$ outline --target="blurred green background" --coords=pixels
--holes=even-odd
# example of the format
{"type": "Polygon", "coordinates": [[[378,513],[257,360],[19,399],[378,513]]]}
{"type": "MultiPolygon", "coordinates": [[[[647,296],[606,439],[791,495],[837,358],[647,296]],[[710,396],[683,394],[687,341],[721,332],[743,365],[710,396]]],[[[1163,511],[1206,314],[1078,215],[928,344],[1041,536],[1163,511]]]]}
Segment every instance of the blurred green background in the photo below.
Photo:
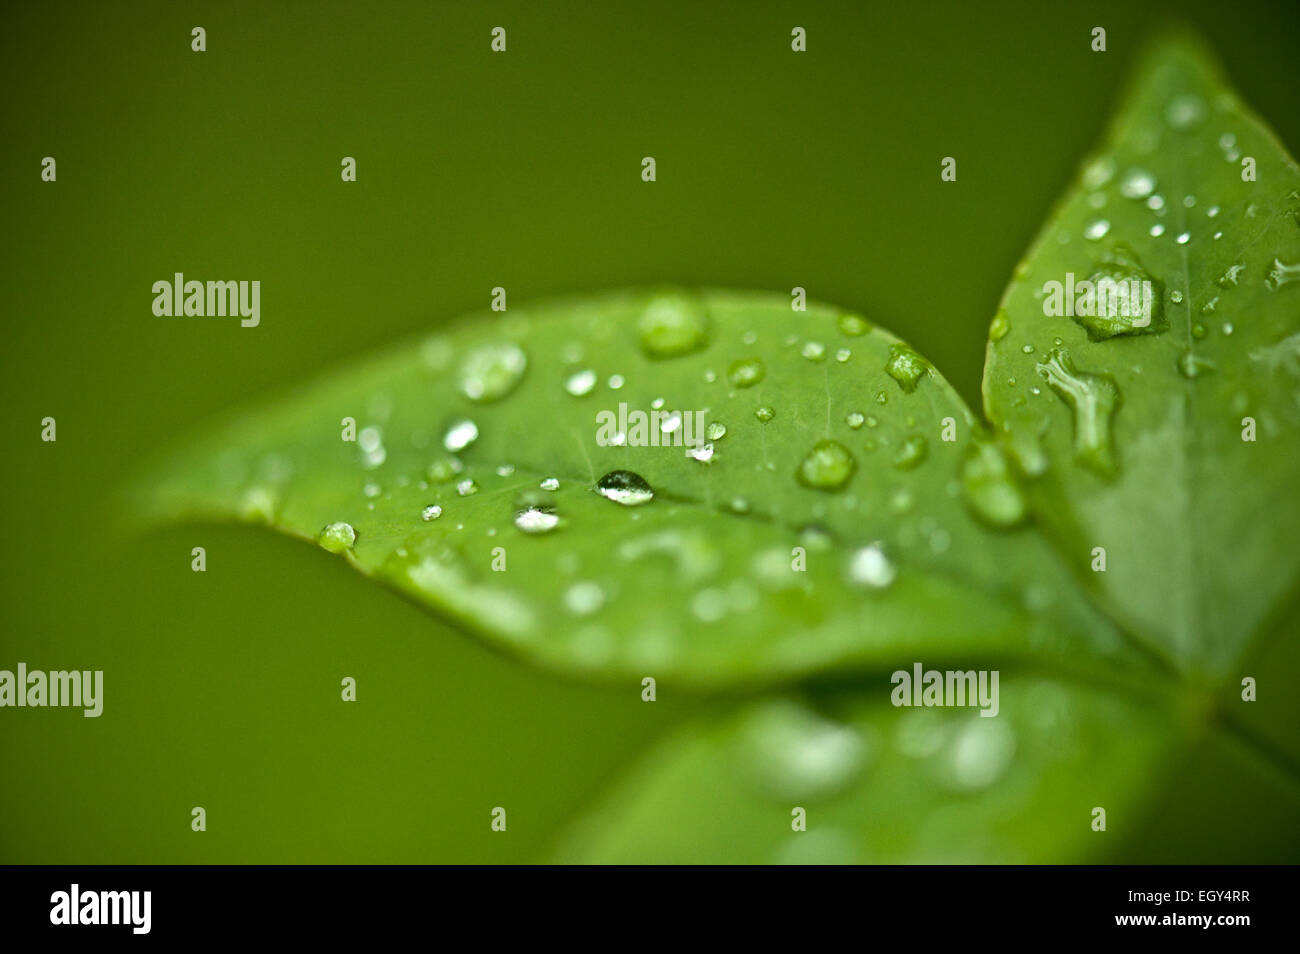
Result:
{"type": "Polygon", "coordinates": [[[6,6],[0,62],[6,88],[0,173],[6,309],[2,414],[12,467],[6,486],[0,667],[104,669],[105,715],[95,720],[61,709],[0,710],[0,862],[525,861],[548,850],[561,827],[653,738],[704,704],[667,692],[643,705],[637,685],[590,688],[536,673],[450,630],[316,548],[248,529],[185,526],[134,540],[115,534],[112,492],[147,454],[214,413],[486,304],[492,286],[506,286],[512,305],[555,294],[664,282],[784,291],[801,284],[812,297],[857,309],[913,342],[976,407],[986,326],[1013,266],[1104,124],[1141,46],[1172,19],[1191,23],[1216,47],[1237,87],[1295,154],[1300,148],[1294,81],[1300,14],[1297,3],[898,4],[196,3],[34,3],[6,6]],[[178,270],[196,278],[261,279],[262,326],[153,317],[151,283],[178,270]],[[506,837],[488,831],[494,805],[510,812],[506,837]],[[358,704],[338,701],[342,676],[358,678],[358,704]],[[207,547],[208,573],[190,572],[190,547],[207,547]],[[958,158],[958,182],[939,182],[941,157],[958,158]],[[508,53],[490,53],[489,30],[507,28],[508,53]],[[790,53],[791,27],[807,28],[808,52],[790,53]],[[58,418],[58,443],[38,440],[44,416],[58,418]],[[1108,29],[1108,53],[1090,52],[1092,27],[1108,29]],[[357,158],[358,182],[340,182],[341,157],[357,158]],[[208,832],[190,832],[193,805],[207,808],[208,832]],[[41,157],[57,158],[58,182],[40,181],[41,157]],[[190,52],[191,27],[207,29],[207,52],[190,52]],[[640,181],[644,155],[657,158],[658,182],[640,181]]]}

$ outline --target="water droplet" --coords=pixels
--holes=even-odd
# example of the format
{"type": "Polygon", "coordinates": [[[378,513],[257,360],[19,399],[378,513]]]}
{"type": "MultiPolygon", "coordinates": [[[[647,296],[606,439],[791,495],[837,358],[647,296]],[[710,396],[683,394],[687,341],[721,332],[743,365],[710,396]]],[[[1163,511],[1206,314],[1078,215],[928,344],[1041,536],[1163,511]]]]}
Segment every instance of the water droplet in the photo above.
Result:
{"type": "Polygon", "coordinates": [[[801,352],[803,357],[809,360],[817,362],[823,361],[825,357],[825,347],[821,342],[813,341],[806,341],[801,352]]]}
{"type": "Polygon", "coordinates": [[[851,429],[857,430],[863,425],[865,418],[860,412],[851,412],[846,417],[846,422],[851,429]]]}
{"type": "Polygon", "coordinates": [[[1083,234],[1085,238],[1091,241],[1097,241],[1104,237],[1109,231],[1111,225],[1106,219],[1098,218],[1089,222],[1085,227],[1083,234]]]}
{"type": "Polygon", "coordinates": [[[567,609],[574,615],[585,616],[595,613],[603,606],[606,600],[606,594],[600,585],[592,581],[583,581],[572,584],[565,592],[564,602],[567,609]]]}
{"type": "Polygon", "coordinates": [[[715,421],[709,423],[706,428],[705,435],[709,441],[715,441],[719,440],[725,436],[727,432],[725,424],[715,421]]]}
{"type": "Polygon", "coordinates": [[[1186,245],[1190,240],[1190,232],[1182,232],[1176,238],[1177,244],[1186,245]]]}
{"type": "Polygon", "coordinates": [[[652,298],[638,320],[639,342],[644,352],[651,358],[662,359],[680,356],[703,348],[708,342],[709,328],[707,316],[697,302],[681,294],[665,294],[652,298]]]}
{"type": "Polygon", "coordinates": [[[997,445],[986,438],[974,438],[968,445],[963,463],[960,488],[965,503],[978,518],[993,527],[1006,528],[1019,524],[1027,515],[1026,501],[1012,474],[1005,457],[997,445]]]}
{"type": "Polygon", "coordinates": [[[443,442],[445,448],[453,453],[462,451],[476,440],[479,435],[478,427],[472,420],[462,419],[452,424],[446,432],[443,442]]]}
{"type": "Polygon", "coordinates": [[[765,366],[761,359],[755,357],[735,361],[728,370],[728,377],[732,384],[740,388],[746,388],[754,386],[763,380],[765,376],[765,366]]]}
{"type": "Polygon", "coordinates": [[[847,362],[851,357],[851,351],[846,348],[837,349],[836,356],[836,360],[841,363],[847,362]]]}
{"type": "Polygon", "coordinates": [[[782,698],[755,703],[745,712],[738,730],[734,761],[764,795],[780,802],[813,802],[831,797],[845,790],[862,772],[871,752],[865,740],[854,728],[827,719],[802,703],[782,698]]]}
{"type": "Polygon", "coordinates": [[[625,382],[624,376],[620,374],[614,374],[609,377],[607,382],[608,386],[611,390],[619,390],[624,386],[625,382]]]}
{"type": "Polygon", "coordinates": [[[697,461],[704,463],[711,463],[715,453],[713,443],[705,443],[705,444],[690,448],[687,452],[688,456],[697,461]]]}
{"type": "Polygon", "coordinates": [[[928,453],[928,443],[923,435],[909,435],[902,442],[894,458],[894,464],[901,469],[908,470],[914,469],[924,462],[928,453]]]}
{"type": "Polygon", "coordinates": [[[1146,202],[1147,207],[1151,210],[1159,212],[1164,209],[1165,203],[1163,196],[1157,194],[1149,197],[1146,202]]]}
{"type": "Polygon", "coordinates": [[[926,373],[927,365],[924,359],[912,349],[902,345],[893,345],[885,370],[900,386],[906,392],[913,392],[922,376],[926,373]]]}
{"type": "Polygon", "coordinates": [[[1160,223],[1155,223],[1149,230],[1149,234],[1153,237],[1158,237],[1164,234],[1165,230],[1165,226],[1160,223]]]}
{"type": "Polygon", "coordinates": [[[681,426],[683,418],[680,411],[673,411],[662,417],[660,424],[660,432],[666,434],[671,434],[676,432],[681,426]]]}
{"type": "Polygon", "coordinates": [[[989,336],[992,341],[996,342],[1002,340],[1010,330],[1010,325],[1007,313],[1003,310],[999,310],[992,320],[989,330],[989,336]]]}
{"type": "Polygon", "coordinates": [[[550,491],[554,491],[559,489],[560,484],[557,478],[549,477],[542,480],[539,486],[543,490],[550,491]]]}
{"type": "Polygon", "coordinates": [[[809,488],[824,490],[838,490],[848,482],[856,468],[856,462],[848,450],[840,444],[831,440],[823,440],[815,444],[796,470],[796,476],[799,482],[809,488]]]}
{"type": "Polygon", "coordinates": [[[549,532],[558,526],[560,519],[553,511],[535,506],[518,511],[515,515],[514,523],[517,528],[526,534],[540,534],[549,532]]]}
{"type": "Polygon", "coordinates": [[[435,483],[448,483],[463,470],[463,463],[457,458],[451,456],[438,458],[429,465],[427,476],[435,483]]]}
{"type": "Polygon", "coordinates": [[[1185,208],[1193,208],[1196,204],[1196,196],[1188,194],[1184,197],[1183,204],[1185,208]]]}
{"type": "Polygon", "coordinates": [[[489,402],[501,399],[514,390],[524,376],[527,366],[527,358],[524,352],[518,345],[506,341],[477,346],[467,354],[460,368],[459,383],[461,391],[469,399],[476,402],[489,402]]]}
{"type": "Polygon", "coordinates": [[[870,322],[858,315],[846,313],[838,316],[837,323],[840,331],[847,336],[856,337],[867,334],[871,329],[870,322]]]}
{"type": "Polygon", "coordinates": [[[1189,348],[1180,354],[1177,363],[1177,368],[1180,374],[1186,378],[1193,379],[1215,371],[1216,367],[1212,361],[1196,353],[1189,348]]]}
{"type": "Polygon", "coordinates": [[[1226,336],[1232,335],[1234,331],[1234,325],[1230,322],[1224,322],[1221,327],[1222,333],[1226,336]]]}
{"type": "Polygon", "coordinates": [[[1296,281],[1300,281],[1300,262],[1288,266],[1275,257],[1265,283],[1270,290],[1277,290],[1283,286],[1296,281]]]}
{"type": "Polygon", "coordinates": [[[1230,288],[1238,285],[1241,272],[1245,269],[1244,262],[1230,266],[1215,282],[1222,288],[1230,288]]]}
{"type": "Polygon", "coordinates": [[[595,388],[597,381],[596,371],[585,369],[573,373],[564,382],[564,390],[572,396],[579,397],[590,394],[595,388]]]}
{"type": "Polygon", "coordinates": [[[1208,333],[1206,328],[1203,324],[1197,323],[1191,327],[1191,333],[1194,338],[1198,340],[1203,340],[1208,333]]]}
{"type": "Polygon", "coordinates": [[[1114,175],[1116,166],[1113,159],[1107,156],[1102,156],[1091,160],[1085,167],[1080,178],[1087,189],[1097,189],[1107,184],[1114,175]]]}
{"type": "Polygon", "coordinates": [[[1074,448],[1076,461],[1102,476],[1111,477],[1116,471],[1112,432],[1112,416],[1120,404],[1120,391],[1111,376],[1077,371],[1069,354],[1060,349],[1052,351],[1047,361],[1035,366],[1053,390],[1072,410],[1074,421],[1074,448]]]}
{"type": "Polygon", "coordinates": [[[760,422],[765,424],[769,422],[775,417],[775,413],[774,409],[766,405],[762,405],[755,410],[755,416],[760,422]]]}
{"type": "Polygon", "coordinates": [[[882,390],[875,395],[875,402],[880,405],[886,405],[888,402],[888,394],[882,390]]]}
{"type": "Polygon", "coordinates": [[[1034,353],[1034,348],[1032,344],[1027,344],[1022,347],[1022,352],[1026,354],[1030,354],[1034,353]]]}
{"type": "Polygon", "coordinates": [[[1167,106],[1165,112],[1165,119],[1171,127],[1177,130],[1187,130],[1200,123],[1204,114],[1204,104],[1200,98],[1192,94],[1183,94],[1174,98],[1167,106]]]}
{"type": "Polygon", "coordinates": [[[634,472],[623,470],[615,470],[606,474],[599,479],[596,485],[596,490],[600,495],[625,506],[635,506],[649,503],[654,498],[654,491],[642,477],[634,472]]]}
{"type": "Polygon", "coordinates": [[[1078,294],[1073,320],[1087,331],[1090,340],[1097,341],[1117,336],[1161,333],[1167,329],[1162,306],[1163,286],[1146,272],[1128,247],[1119,246],[1107,253],[1105,259],[1088,278],[1094,293],[1091,297],[1078,294]]]}
{"type": "Polygon", "coordinates": [[[1153,193],[1156,185],[1156,180],[1152,174],[1143,169],[1135,167],[1126,171],[1121,178],[1118,186],[1121,196],[1132,199],[1145,199],[1153,193]]]}
{"type": "Polygon", "coordinates": [[[363,495],[368,498],[377,498],[382,492],[382,488],[377,484],[372,482],[366,484],[363,488],[363,495]]]}
{"type": "Polygon", "coordinates": [[[1170,292],[1170,299],[1173,304],[1180,304],[1183,300],[1183,296],[1182,291],[1174,290],[1170,292]]]}
{"type": "Polygon", "coordinates": [[[443,510],[441,506],[437,505],[428,505],[421,512],[421,517],[426,522],[438,519],[442,514],[443,510]]]}
{"type": "Polygon", "coordinates": [[[474,480],[470,478],[465,478],[457,483],[456,488],[458,495],[463,497],[472,495],[478,492],[478,487],[474,480]]]}
{"type": "Polygon", "coordinates": [[[880,542],[856,550],[850,559],[849,578],[853,583],[875,589],[882,589],[889,586],[896,578],[896,570],[883,551],[880,542]]]}
{"type": "Polygon", "coordinates": [[[947,756],[945,779],[952,788],[969,791],[987,788],[999,779],[1011,764],[1016,748],[1015,735],[1002,719],[975,718],[966,722],[957,732],[947,756]]]}
{"type": "Polygon", "coordinates": [[[327,525],[320,532],[318,540],[320,546],[331,553],[341,553],[352,548],[358,535],[352,526],[345,522],[335,522],[327,525]]]}
{"type": "Polygon", "coordinates": [[[1221,209],[1217,206],[1210,206],[1206,211],[1207,216],[1212,218],[1217,216],[1221,209]]]}

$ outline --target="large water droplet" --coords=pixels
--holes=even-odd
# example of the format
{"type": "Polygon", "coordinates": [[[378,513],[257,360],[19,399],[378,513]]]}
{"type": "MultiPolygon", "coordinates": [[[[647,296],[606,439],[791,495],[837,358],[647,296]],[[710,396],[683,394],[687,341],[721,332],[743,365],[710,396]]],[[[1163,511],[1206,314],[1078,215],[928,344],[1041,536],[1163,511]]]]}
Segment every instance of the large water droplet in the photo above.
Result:
{"type": "Polygon", "coordinates": [[[318,541],[320,546],[331,553],[342,553],[352,548],[357,538],[356,532],[352,526],[345,522],[335,522],[327,525],[319,532],[318,541]]]}
{"type": "Polygon", "coordinates": [[[656,296],[647,304],[638,321],[639,342],[644,352],[651,358],[660,359],[676,357],[701,349],[708,343],[709,325],[707,317],[701,305],[693,299],[681,294],[674,293],[656,296]]]}
{"type": "Polygon", "coordinates": [[[472,420],[462,419],[452,424],[446,432],[443,442],[445,448],[454,453],[465,449],[478,438],[479,432],[476,424],[472,420]]]}
{"type": "Polygon", "coordinates": [[[735,763],[743,769],[767,796],[780,801],[813,801],[826,798],[844,790],[862,771],[870,752],[865,739],[852,728],[826,719],[805,705],[788,698],[757,703],[744,716],[739,730],[735,763]]]}
{"type": "Polygon", "coordinates": [[[527,358],[524,352],[518,345],[508,342],[497,342],[478,346],[467,354],[460,368],[459,382],[462,393],[472,401],[487,402],[498,400],[512,392],[522,379],[527,367],[527,358]]]}
{"type": "Polygon", "coordinates": [[[828,439],[817,442],[795,471],[798,481],[806,487],[823,490],[838,490],[847,483],[855,471],[856,463],[853,457],[847,449],[837,442],[828,439]]]}
{"type": "Polygon", "coordinates": [[[650,485],[639,475],[633,472],[624,470],[615,470],[604,475],[597,481],[596,490],[600,495],[625,506],[635,506],[649,503],[654,498],[654,492],[650,485]]]}
{"type": "Polygon", "coordinates": [[[1117,468],[1113,444],[1112,416],[1120,404],[1121,396],[1117,384],[1110,376],[1077,371],[1068,352],[1057,348],[1051,352],[1047,361],[1036,366],[1039,373],[1073,412],[1075,461],[1103,476],[1114,476],[1117,468]]]}
{"type": "Polygon", "coordinates": [[[1292,282],[1300,281],[1300,262],[1288,266],[1275,257],[1265,283],[1269,289],[1276,290],[1292,282]]]}
{"type": "Polygon", "coordinates": [[[515,513],[514,522],[515,526],[524,533],[535,535],[545,533],[554,529],[559,525],[560,519],[553,511],[538,507],[528,507],[515,513]]]}
{"type": "Polygon", "coordinates": [[[754,357],[738,360],[732,363],[728,371],[728,377],[732,384],[740,388],[752,387],[762,381],[765,376],[765,365],[761,359],[754,357]]]}
{"type": "Polygon", "coordinates": [[[1015,526],[1026,518],[1027,504],[1003,453],[997,445],[985,438],[971,439],[967,447],[961,474],[961,493],[966,504],[977,517],[990,526],[1004,528],[1015,526]]]}
{"type": "Polygon", "coordinates": [[[914,391],[918,382],[925,373],[928,367],[924,359],[912,349],[902,345],[893,345],[885,370],[900,386],[906,392],[914,391]]]}
{"type": "Polygon", "coordinates": [[[1073,320],[1086,330],[1090,339],[1096,341],[1123,335],[1159,334],[1168,328],[1163,315],[1163,286],[1145,271],[1130,250],[1121,246],[1113,250],[1088,278],[1093,293],[1081,292],[1076,287],[1073,320]]]}

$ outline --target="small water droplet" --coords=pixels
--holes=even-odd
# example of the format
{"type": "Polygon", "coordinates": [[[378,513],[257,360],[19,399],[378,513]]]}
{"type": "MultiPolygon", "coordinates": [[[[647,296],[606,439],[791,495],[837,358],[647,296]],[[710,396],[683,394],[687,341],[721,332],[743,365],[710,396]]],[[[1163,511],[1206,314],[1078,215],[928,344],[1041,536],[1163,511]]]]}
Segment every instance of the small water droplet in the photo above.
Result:
{"type": "Polygon", "coordinates": [[[813,341],[806,341],[801,352],[803,357],[811,361],[820,362],[824,360],[825,356],[825,346],[821,342],[813,341]]]}
{"type": "Polygon", "coordinates": [[[928,453],[928,443],[923,435],[910,435],[902,441],[894,458],[894,464],[901,469],[910,470],[915,468],[925,461],[928,453]]]}
{"type": "Polygon", "coordinates": [[[1221,327],[1222,333],[1226,336],[1232,335],[1234,331],[1234,325],[1230,322],[1224,322],[1221,327]]]}
{"type": "Polygon", "coordinates": [[[1108,220],[1101,218],[1096,218],[1089,222],[1085,227],[1083,234],[1085,238],[1091,241],[1097,241],[1104,237],[1109,231],[1110,225],[1108,220]]]}
{"type": "Polygon", "coordinates": [[[1010,330],[1010,325],[1007,313],[1003,310],[999,310],[994,317],[990,324],[989,333],[990,339],[995,342],[1002,340],[1010,330]]]}
{"type": "Polygon", "coordinates": [[[853,583],[875,589],[887,588],[896,578],[896,569],[884,552],[880,543],[876,542],[855,551],[850,559],[849,570],[849,578],[853,583]]]}
{"type": "Polygon", "coordinates": [[[846,422],[851,429],[857,430],[864,424],[865,416],[858,412],[851,412],[846,417],[846,422]]]}
{"type": "Polygon", "coordinates": [[[1145,199],[1153,193],[1157,182],[1152,174],[1141,168],[1134,167],[1127,170],[1121,178],[1118,187],[1120,192],[1124,197],[1132,199],[1145,199]]]}
{"type": "Polygon", "coordinates": [[[507,342],[497,342],[478,346],[467,354],[460,368],[459,382],[462,393],[471,400],[477,402],[491,402],[507,396],[519,383],[527,370],[527,356],[518,345],[507,342]]]}
{"type": "Polygon", "coordinates": [[[1210,206],[1206,211],[1207,216],[1212,218],[1217,216],[1221,209],[1217,206],[1210,206]]]}
{"type": "Polygon", "coordinates": [[[624,376],[620,374],[614,374],[609,377],[607,382],[608,386],[611,390],[619,390],[624,386],[625,382],[624,376]]]}
{"type": "Polygon", "coordinates": [[[458,495],[463,497],[472,495],[478,492],[478,486],[472,478],[465,478],[457,483],[456,488],[458,495]]]}
{"type": "Polygon", "coordinates": [[[957,732],[947,756],[945,780],[954,789],[972,791],[987,788],[1001,778],[1011,764],[1016,748],[1015,734],[1002,720],[977,718],[966,722],[957,732]]]}
{"type": "Polygon", "coordinates": [[[654,491],[642,477],[634,472],[623,470],[615,470],[604,475],[597,481],[596,490],[601,496],[625,506],[635,506],[649,503],[654,498],[654,491]]]}
{"type": "Polygon", "coordinates": [[[1195,206],[1197,201],[1194,195],[1189,194],[1184,197],[1183,204],[1185,208],[1192,208],[1195,206]]]}
{"type": "Polygon", "coordinates": [[[1149,197],[1146,202],[1147,207],[1151,210],[1159,212],[1164,209],[1165,203],[1163,196],[1157,194],[1149,197]]]}
{"type": "Polygon", "coordinates": [[[320,532],[318,540],[320,546],[331,553],[341,553],[352,548],[357,538],[356,530],[347,522],[335,522],[327,525],[320,532]]]}
{"type": "Polygon", "coordinates": [[[586,396],[594,390],[597,382],[597,373],[589,368],[572,373],[564,382],[564,388],[567,393],[576,397],[586,396]]]}
{"type": "Polygon", "coordinates": [[[462,419],[452,424],[446,432],[443,442],[445,448],[453,453],[462,451],[478,438],[479,432],[476,424],[472,420],[462,419]]]}
{"type": "Polygon", "coordinates": [[[709,325],[707,317],[699,303],[681,294],[666,294],[653,297],[643,311],[638,321],[639,342],[643,351],[654,360],[677,357],[703,348],[708,343],[709,325]]]}
{"type": "Polygon", "coordinates": [[[1150,227],[1149,234],[1153,237],[1158,237],[1164,234],[1165,230],[1165,226],[1159,222],[1150,227]]]}
{"type": "Polygon", "coordinates": [[[736,749],[730,763],[740,766],[752,784],[765,796],[779,803],[809,803],[829,798],[845,790],[862,772],[871,752],[866,740],[853,728],[827,719],[805,704],[780,697],[753,704],[744,713],[736,735],[736,749]]]}
{"type": "Polygon", "coordinates": [[[688,456],[697,461],[703,463],[710,463],[713,459],[715,452],[712,442],[704,444],[691,448],[687,452],[688,456]]]}
{"type": "Polygon", "coordinates": [[[1208,333],[1206,327],[1200,323],[1195,323],[1191,329],[1191,333],[1194,338],[1198,340],[1203,340],[1208,333]]]}
{"type": "Polygon", "coordinates": [[[1213,362],[1189,349],[1186,349],[1180,355],[1177,362],[1177,368],[1180,374],[1186,378],[1193,379],[1212,372],[1217,369],[1213,362]]]}
{"type": "Polygon", "coordinates": [[[1087,189],[1099,189],[1108,183],[1114,175],[1116,166],[1114,160],[1108,156],[1102,156],[1091,160],[1085,167],[1080,178],[1087,189]]]}
{"type": "Polygon", "coordinates": [[[756,357],[738,360],[730,365],[728,372],[728,378],[733,385],[740,388],[746,388],[754,386],[764,379],[766,370],[763,361],[756,357]]]}
{"type": "Polygon", "coordinates": [[[574,615],[585,616],[595,613],[603,606],[606,600],[606,594],[598,583],[591,581],[580,581],[572,585],[565,591],[564,602],[567,609],[574,615]]]}
{"type": "Polygon", "coordinates": [[[437,505],[427,505],[421,512],[422,520],[427,522],[438,519],[442,514],[443,510],[441,506],[437,505]]]}
{"type": "Polygon", "coordinates": [[[1198,96],[1189,93],[1177,96],[1167,106],[1165,112],[1165,119],[1171,127],[1177,130],[1187,130],[1199,124],[1203,117],[1205,109],[1204,104],[1198,96]]]}
{"type": "Polygon", "coordinates": [[[809,488],[823,490],[839,490],[849,481],[856,468],[856,463],[850,452],[838,442],[827,439],[816,443],[796,470],[796,476],[799,482],[809,488]]]}
{"type": "Polygon", "coordinates": [[[870,322],[858,315],[846,313],[840,315],[837,320],[838,327],[843,334],[852,337],[857,337],[867,334],[871,329],[870,322]]]}
{"type": "Polygon", "coordinates": [[[1183,296],[1182,291],[1174,290],[1170,292],[1170,299],[1173,304],[1180,304],[1183,300],[1183,296]]]}
{"type": "Polygon", "coordinates": [[[775,412],[773,408],[766,405],[762,405],[755,410],[755,416],[760,422],[765,424],[771,421],[775,416],[775,412]]]}
{"type": "Polygon", "coordinates": [[[846,348],[837,349],[836,356],[836,360],[841,363],[847,362],[851,357],[851,351],[846,348]]]}
{"type": "Polygon", "coordinates": [[[548,491],[554,491],[559,489],[560,484],[557,478],[549,477],[542,480],[539,485],[541,489],[548,491]]]}
{"type": "Polygon", "coordinates": [[[1186,245],[1190,240],[1190,232],[1182,232],[1176,238],[1177,244],[1186,245]]]}
{"type": "Polygon", "coordinates": [[[1027,344],[1022,347],[1022,352],[1026,354],[1030,354],[1034,353],[1034,348],[1032,344],[1027,344]]]}
{"type": "Polygon", "coordinates": [[[456,457],[448,456],[438,458],[431,463],[427,471],[427,476],[435,483],[448,483],[463,470],[463,463],[456,457]]]}
{"type": "Polygon", "coordinates": [[[727,432],[726,425],[717,421],[709,423],[706,428],[705,435],[709,441],[715,441],[719,440],[725,436],[727,432]]]}

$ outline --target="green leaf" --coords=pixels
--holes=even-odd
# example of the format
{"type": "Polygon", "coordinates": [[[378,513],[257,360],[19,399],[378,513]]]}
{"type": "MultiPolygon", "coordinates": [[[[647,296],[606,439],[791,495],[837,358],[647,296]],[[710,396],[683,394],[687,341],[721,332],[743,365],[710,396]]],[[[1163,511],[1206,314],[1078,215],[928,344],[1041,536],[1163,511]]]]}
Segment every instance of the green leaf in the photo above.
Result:
{"type": "Polygon", "coordinates": [[[853,688],[807,695],[771,697],[737,706],[683,728],[655,748],[560,842],[558,861],[598,863],[699,863],[725,858],[729,863],[1044,863],[1101,852],[1114,827],[1128,828],[1142,807],[1147,775],[1165,769],[1176,724],[1165,706],[1088,687],[1022,675],[1001,682],[999,715],[985,719],[969,709],[901,708],[890,704],[891,685],[884,677],[853,688]],[[1107,810],[1107,834],[1092,831],[1092,808],[1107,810]],[[796,808],[806,813],[806,832],[793,829],[796,808]]]}
{"type": "Polygon", "coordinates": [[[788,299],[767,294],[663,292],[608,295],[468,318],[450,330],[350,368],[233,422],[173,456],[138,502],[156,516],[238,518],[260,521],[342,553],[356,568],[477,633],[555,669],[619,677],[652,675],[701,685],[773,680],[834,666],[940,652],[1040,656],[1072,669],[1145,661],[1089,605],[1049,547],[1029,529],[994,529],[982,521],[1015,524],[1024,506],[993,445],[976,439],[971,414],[944,379],[910,348],[860,318],[819,304],[793,313],[788,299]],[[710,446],[690,457],[683,447],[600,442],[601,412],[616,416],[622,403],[631,412],[699,411],[715,429],[710,446]],[[654,489],[652,502],[628,507],[597,491],[605,474],[632,472],[654,489]],[[345,418],[356,420],[358,442],[341,439],[345,418]]]}
{"type": "Polygon", "coordinates": [[[1296,585],[1300,563],[1300,497],[1300,263],[1300,170],[1270,133],[1230,92],[1198,45],[1179,39],[1151,56],[1099,153],[1090,159],[1016,272],[991,331],[983,387],[987,414],[1030,484],[1031,508],[1090,587],[1124,624],[1179,668],[1216,678],[1230,673],[1248,643],[1296,585]],[[1066,276],[1151,281],[1152,301],[1112,298],[1113,315],[1062,315],[1048,282],[1066,283],[1066,276]],[[1094,572],[1094,548],[1105,548],[1105,572],[1094,572]],[[1254,162],[1256,181],[1242,181],[1245,159],[1254,162]]]}

